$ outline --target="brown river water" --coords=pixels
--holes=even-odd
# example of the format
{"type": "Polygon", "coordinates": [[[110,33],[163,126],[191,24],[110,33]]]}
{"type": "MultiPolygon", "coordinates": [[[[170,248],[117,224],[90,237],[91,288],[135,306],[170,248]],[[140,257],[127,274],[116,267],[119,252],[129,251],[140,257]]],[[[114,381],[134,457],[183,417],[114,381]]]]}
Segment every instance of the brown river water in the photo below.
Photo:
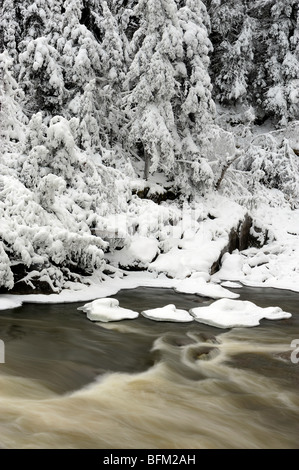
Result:
{"type": "MultiPolygon", "coordinates": [[[[44,305],[28,304],[19,309],[0,312],[0,337],[5,343],[5,363],[0,365],[0,448],[39,448],[166,449],[299,448],[299,365],[291,362],[291,341],[299,338],[299,294],[269,289],[242,288],[237,290],[242,299],[250,300],[262,306],[278,305],[294,314],[291,319],[273,322],[264,320],[259,327],[223,330],[196,323],[182,324],[154,322],[141,317],[136,320],[105,324],[96,324],[87,320],[84,313],[77,311],[78,304],[44,305]]],[[[178,308],[188,308],[212,302],[193,295],[176,294],[172,290],[141,288],[116,294],[121,306],[139,310],[175,303],[178,308]]]]}

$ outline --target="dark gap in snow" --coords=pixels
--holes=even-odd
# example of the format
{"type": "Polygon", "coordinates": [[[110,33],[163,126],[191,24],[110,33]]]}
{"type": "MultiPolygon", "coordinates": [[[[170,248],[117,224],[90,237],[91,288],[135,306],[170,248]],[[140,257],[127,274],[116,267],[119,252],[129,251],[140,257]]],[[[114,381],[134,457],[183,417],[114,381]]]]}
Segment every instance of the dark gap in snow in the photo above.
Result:
{"type": "Polygon", "coordinates": [[[243,221],[240,222],[237,228],[232,228],[229,234],[229,240],[226,246],[222,251],[217,261],[215,261],[211,267],[210,272],[212,274],[214,274],[220,270],[221,266],[222,258],[225,253],[231,253],[235,250],[241,251],[246,249],[253,245],[253,241],[256,241],[251,233],[251,231],[253,220],[247,213],[243,221]]]}

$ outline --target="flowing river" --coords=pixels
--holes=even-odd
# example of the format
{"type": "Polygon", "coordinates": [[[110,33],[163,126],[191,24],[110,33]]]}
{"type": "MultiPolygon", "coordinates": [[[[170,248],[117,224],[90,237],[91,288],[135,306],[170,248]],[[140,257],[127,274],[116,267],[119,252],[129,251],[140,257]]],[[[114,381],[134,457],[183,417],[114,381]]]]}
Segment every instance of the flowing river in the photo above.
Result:
{"type": "MultiPolygon", "coordinates": [[[[0,312],[0,338],[5,344],[5,363],[0,364],[0,447],[5,448],[77,448],[128,449],[275,448],[299,448],[299,364],[291,362],[291,342],[299,337],[299,294],[269,289],[242,288],[237,290],[243,300],[250,300],[261,306],[279,306],[293,314],[291,319],[271,322],[263,319],[259,327],[222,330],[195,322],[184,324],[154,322],[141,317],[136,320],[105,324],[96,324],[87,320],[84,313],[77,311],[78,304],[43,305],[27,304],[18,309],[0,312]]],[[[178,294],[170,290],[141,288],[130,291],[121,291],[117,296],[121,306],[139,311],[173,303],[179,308],[187,309],[212,302],[198,296],[178,294]]]]}

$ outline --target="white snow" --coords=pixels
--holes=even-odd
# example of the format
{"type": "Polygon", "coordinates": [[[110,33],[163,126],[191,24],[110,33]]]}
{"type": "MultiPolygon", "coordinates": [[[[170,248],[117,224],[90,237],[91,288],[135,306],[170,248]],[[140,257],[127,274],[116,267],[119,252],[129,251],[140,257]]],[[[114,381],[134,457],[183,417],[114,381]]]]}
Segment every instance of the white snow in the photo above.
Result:
{"type": "Polygon", "coordinates": [[[249,327],[258,326],[263,318],[270,320],[278,320],[290,318],[291,314],[283,311],[278,307],[270,307],[264,308],[256,306],[253,302],[227,299],[221,299],[208,306],[195,308],[191,309],[190,312],[194,317],[196,321],[220,328],[249,327]]]}
{"type": "Polygon", "coordinates": [[[0,295],[0,310],[14,309],[15,308],[22,306],[22,302],[20,299],[16,299],[11,296],[7,295],[0,295]]]}
{"type": "MultiPolygon", "coordinates": [[[[157,206],[151,201],[135,200],[133,206],[136,212],[131,214],[131,218],[120,213],[124,220],[123,229],[124,237],[130,240],[123,250],[116,250],[111,257],[111,266],[107,265],[108,269],[116,273],[109,276],[103,273],[101,268],[88,278],[89,285],[82,285],[79,277],[77,282],[66,281],[65,287],[59,294],[43,295],[6,295],[4,299],[11,299],[16,306],[24,302],[53,303],[86,302],[115,295],[120,289],[132,289],[143,286],[174,289],[178,292],[208,296],[213,299],[226,298],[235,299],[239,295],[226,289],[240,287],[237,281],[246,286],[271,287],[290,289],[299,292],[299,270],[298,266],[299,252],[299,211],[262,203],[253,211],[255,220],[263,221],[262,230],[268,229],[270,234],[267,244],[260,248],[250,248],[242,252],[235,251],[231,254],[226,253],[223,257],[221,270],[211,277],[209,273],[211,262],[217,260],[228,239],[228,235],[232,227],[237,227],[245,212],[244,208],[220,196],[213,196],[199,209],[180,212],[177,206],[157,206]],[[148,263],[149,259],[161,250],[156,261],[149,264],[150,272],[128,272],[126,276],[121,270],[113,268],[123,258],[128,260],[129,256],[138,263],[148,263]],[[128,228],[138,226],[134,236],[128,237],[128,228]],[[166,224],[171,217],[174,222],[173,226],[166,224]],[[152,226],[152,235],[145,237],[148,231],[152,226]],[[206,217],[209,212],[214,218],[206,217]]],[[[40,210],[34,217],[41,214],[44,218],[43,226],[36,230],[26,228],[31,243],[40,246],[45,245],[51,256],[64,256],[58,242],[65,233],[52,214],[53,222],[48,222],[49,215],[40,210]],[[48,230],[55,222],[58,233],[48,230]]],[[[24,258],[39,262],[40,258],[32,252],[32,245],[21,245],[24,238],[18,237],[15,241],[15,246],[24,258]]],[[[0,269],[3,278],[10,282],[9,271],[9,261],[2,250],[0,269]]],[[[102,240],[88,235],[88,239],[80,232],[80,238],[76,239],[76,250],[86,239],[86,245],[97,242],[104,247],[102,240]]],[[[8,216],[4,220],[0,231],[4,238],[10,231],[7,225],[12,223],[8,216]]],[[[64,250],[70,249],[74,250],[74,237],[71,245],[68,239],[62,245],[64,250]]],[[[23,210],[23,219],[33,217],[34,211],[23,210]]],[[[25,230],[20,220],[18,230],[25,230]]],[[[105,231],[110,227],[110,223],[104,227],[105,231]]],[[[13,192],[9,192],[9,197],[13,198],[13,192]]],[[[15,185],[15,193],[20,189],[15,185]]],[[[2,181],[10,181],[8,177],[2,181]]]]}
{"type": "MultiPolygon", "coordinates": [[[[165,288],[170,289],[176,289],[183,282],[179,279],[171,279],[162,274],[158,276],[156,273],[137,271],[128,272],[126,276],[121,277],[120,273],[114,277],[108,277],[107,275],[105,280],[101,280],[96,274],[91,277],[91,285],[83,285],[79,283],[70,282],[66,283],[67,289],[63,289],[60,293],[47,295],[39,294],[17,295],[11,295],[7,294],[6,297],[27,303],[66,303],[90,301],[99,298],[109,297],[114,295],[121,290],[134,289],[140,287],[165,288]]],[[[207,282],[206,293],[208,288],[211,296],[217,292],[219,293],[219,285],[214,284],[209,287],[207,282]]],[[[229,293],[228,289],[223,289],[223,294],[228,298],[229,293]]],[[[183,285],[180,286],[180,293],[191,293],[183,291],[183,285]]]]}
{"type": "Polygon", "coordinates": [[[161,308],[157,308],[143,311],[140,313],[145,317],[152,320],[159,321],[182,322],[193,322],[193,317],[186,310],[178,309],[172,303],[161,308]]]}
{"type": "Polygon", "coordinates": [[[117,253],[117,260],[119,265],[123,267],[139,267],[146,268],[153,260],[157,255],[159,251],[158,247],[159,243],[156,239],[147,237],[133,237],[128,247],[123,248],[122,250],[117,253]]]}
{"type": "Polygon", "coordinates": [[[107,322],[114,321],[118,321],[128,319],[134,319],[138,317],[139,313],[131,310],[120,307],[118,299],[108,298],[98,299],[81,307],[77,309],[83,311],[87,314],[87,318],[92,321],[107,322]]]}
{"type": "Polygon", "coordinates": [[[296,74],[299,59],[294,52],[298,37],[292,36],[288,19],[276,20],[284,1],[276,8],[263,10],[266,1],[257,2],[265,14],[251,17],[245,7],[243,24],[233,43],[219,47],[230,18],[225,18],[226,2],[208,10],[198,1],[128,2],[136,5],[136,14],[140,20],[131,41],[124,34],[133,11],[129,8],[117,15],[104,1],[101,10],[101,41],[97,40],[87,26],[80,22],[82,1],[68,1],[62,15],[48,2],[33,2],[26,14],[39,15],[43,23],[53,24],[44,37],[32,23],[21,36],[15,33],[21,19],[8,9],[4,17],[6,51],[0,55],[0,146],[0,287],[8,290],[14,288],[16,265],[24,266],[29,274],[22,280],[34,289],[38,281],[47,282],[58,295],[44,296],[6,296],[1,305],[10,305],[9,301],[62,302],[84,301],[111,295],[119,290],[145,285],[174,288],[178,292],[197,294],[214,298],[237,298],[237,294],[226,290],[241,285],[289,289],[299,292],[299,159],[298,82],[296,74]],[[238,231],[246,213],[253,218],[252,236],[258,237],[261,247],[224,254],[220,271],[212,276],[213,266],[228,247],[230,232],[238,231]],[[220,105],[221,101],[244,98],[254,85],[247,79],[255,73],[250,58],[255,54],[265,76],[265,93],[258,105],[269,118],[262,126],[255,125],[256,97],[237,101],[234,106],[220,105]],[[214,45],[214,64],[220,62],[219,73],[209,75],[209,57],[212,47],[207,26],[210,22],[221,33],[214,45]],[[265,23],[269,23],[269,40],[264,49],[257,47],[252,40],[252,31],[262,32],[265,23]],[[142,146],[149,159],[149,179],[143,181],[144,159],[140,157],[142,146]],[[215,116],[211,93],[214,80],[218,85],[219,98],[215,116]],[[124,275],[119,269],[147,269],[150,273],[124,275]],[[170,196],[171,191],[176,199],[153,203],[157,194],[170,196]],[[237,67],[234,71],[229,59],[235,55],[237,67]],[[178,95],[178,82],[186,92],[178,95]],[[274,130],[275,119],[283,126],[274,130]],[[292,49],[283,36],[294,42],[292,49]]]}
{"type": "MultiPolygon", "coordinates": [[[[254,287],[268,287],[295,291],[299,293],[299,269],[298,265],[299,255],[299,209],[291,209],[286,203],[274,200],[278,195],[272,192],[273,200],[273,206],[267,202],[259,201],[252,214],[262,230],[261,239],[267,230],[269,238],[265,244],[259,248],[250,248],[241,252],[236,250],[231,254],[227,253],[223,256],[221,269],[211,277],[211,282],[228,281],[239,281],[242,285],[254,287]]],[[[232,287],[227,284],[226,287],[232,287]]]]}
{"type": "Polygon", "coordinates": [[[220,269],[216,274],[212,276],[212,280],[215,281],[223,280],[236,281],[240,280],[243,276],[242,268],[243,264],[242,256],[237,251],[232,254],[225,253],[222,259],[222,265],[220,269]]]}
{"type": "Polygon", "coordinates": [[[226,288],[230,288],[237,289],[235,288],[240,288],[243,286],[239,283],[230,281],[226,281],[221,283],[221,286],[226,288]]]}
{"type": "Polygon", "coordinates": [[[234,299],[239,297],[239,294],[233,293],[217,284],[211,282],[207,282],[201,277],[197,278],[193,275],[189,278],[187,278],[178,283],[175,289],[178,292],[180,292],[192,294],[196,294],[202,296],[213,298],[213,299],[228,298],[234,299]]]}
{"type": "Polygon", "coordinates": [[[196,272],[203,272],[209,274],[211,266],[218,260],[223,249],[227,246],[229,238],[229,233],[233,227],[237,227],[239,223],[243,218],[246,212],[241,206],[226,199],[209,195],[209,201],[205,201],[205,205],[202,209],[203,220],[198,220],[198,215],[195,216],[192,211],[183,213],[181,225],[182,227],[182,239],[177,241],[176,246],[172,246],[168,252],[160,254],[156,260],[149,265],[149,270],[159,273],[164,273],[171,277],[178,279],[184,279],[192,274],[196,272]],[[213,220],[206,216],[207,212],[211,212],[213,216],[213,220]]]}

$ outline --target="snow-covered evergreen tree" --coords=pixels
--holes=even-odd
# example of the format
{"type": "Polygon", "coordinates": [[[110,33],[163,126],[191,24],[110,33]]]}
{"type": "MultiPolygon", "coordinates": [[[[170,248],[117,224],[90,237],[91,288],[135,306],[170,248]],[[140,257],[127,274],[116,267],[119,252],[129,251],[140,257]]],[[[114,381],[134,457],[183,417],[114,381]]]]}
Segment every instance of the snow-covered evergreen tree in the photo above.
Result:
{"type": "Polygon", "coordinates": [[[71,116],[77,116],[72,119],[70,124],[73,128],[73,133],[76,143],[79,147],[92,153],[100,150],[101,145],[100,132],[100,126],[101,122],[98,102],[97,98],[98,96],[98,92],[95,80],[91,80],[85,87],[82,94],[78,93],[73,100],[69,103],[68,110],[68,114],[71,116]]]}
{"type": "Polygon", "coordinates": [[[22,110],[20,102],[24,97],[22,91],[19,87],[12,73],[13,67],[13,59],[9,56],[7,50],[0,55],[0,120],[1,124],[0,127],[0,138],[3,138],[7,141],[11,140],[18,141],[22,141],[24,138],[24,125],[27,120],[22,110]]]}
{"type": "Polygon", "coordinates": [[[29,41],[26,46],[25,50],[19,55],[20,65],[21,65],[19,79],[26,96],[25,108],[28,116],[40,110],[44,110],[50,113],[55,113],[60,111],[63,102],[64,94],[64,83],[62,69],[58,61],[58,55],[56,49],[49,44],[47,37],[39,37],[29,41]]]}
{"type": "Polygon", "coordinates": [[[0,16],[0,52],[7,51],[12,58],[17,59],[18,49],[17,49],[20,32],[20,26],[17,20],[17,6],[15,0],[3,0],[1,5],[0,16]]]}
{"type": "Polygon", "coordinates": [[[129,105],[127,112],[131,122],[130,133],[130,141],[135,144],[145,162],[145,178],[149,172],[161,169],[174,176],[178,173],[182,178],[182,162],[184,172],[189,173],[194,181],[208,182],[211,178],[211,170],[201,154],[200,149],[202,132],[213,113],[213,103],[211,97],[211,84],[208,72],[210,44],[206,27],[207,15],[204,5],[198,0],[188,0],[181,2],[178,11],[176,2],[165,2],[161,0],[148,2],[139,1],[133,13],[139,18],[140,25],[133,37],[131,45],[134,56],[128,75],[128,83],[129,93],[126,99],[129,105]]]}
{"type": "Polygon", "coordinates": [[[249,14],[249,1],[241,2],[237,0],[231,0],[224,2],[217,0],[212,0],[209,4],[209,12],[211,16],[212,26],[212,32],[211,37],[214,44],[214,53],[212,56],[212,69],[214,88],[214,92],[217,100],[229,104],[236,104],[250,99],[250,74],[254,67],[254,49],[253,40],[256,33],[255,30],[256,26],[255,21],[249,14]]]}
{"type": "Polygon", "coordinates": [[[95,39],[93,35],[82,22],[82,16],[83,4],[82,0],[65,0],[64,5],[65,12],[62,17],[62,26],[61,24],[62,35],[55,46],[62,57],[60,59],[64,72],[64,77],[65,85],[71,96],[74,96],[78,91],[82,91],[86,85],[100,73],[101,69],[101,62],[100,57],[101,49],[99,44],[95,39]]]}
{"type": "Polygon", "coordinates": [[[286,125],[289,119],[299,119],[299,35],[298,31],[299,25],[299,6],[297,0],[270,1],[270,26],[266,31],[264,30],[262,38],[265,43],[266,47],[264,62],[266,86],[264,92],[265,109],[267,113],[272,114],[279,120],[281,125],[286,125]]]}
{"type": "Polygon", "coordinates": [[[5,250],[2,242],[0,240],[0,287],[10,289],[13,287],[14,283],[14,279],[13,274],[10,267],[10,261],[8,256],[5,250]]]}
{"type": "Polygon", "coordinates": [[[125,57],[123,40],[120,32],[118,23],[108,6],[107,1],[102,1],[102,12],[101,21],[102,39],[101,43],[102,51],[102,75],[97,79],[98,87],[98,100],[101,113],[100,118],[100,126],[101,140],[109,149],[121,140],[122,127],[125,121],[125,117],[122,104],[122,97],[123,85],[126,74],[127,62],[125,57]]]}
{"type": "Polygon", "coordinates": [[[239,0],[206,0],[212,24],[211,38],[214,48],[211,63],[211,73],[214,86],[214,94],[217,100],[228,105],[246,103],[253,106],[257,115],[264,119],[272,117],[281,124],[286,124],[288,120],[298,119],[298,76],[299,71],[298,2],[294,0],[268,1],[260,0],[239,2],[239,0]]]}
{"type": "Polygon", "coordinates": [[[133,36],[132,49],[135,54],[127,76],[128,89],[129,93],[126,98],[128,104],[127,111],[130,121],[130,140],[133,146],[138,144],[145,166],[144,177],[148,177],[149,171],[154,171],[161,168],[168,173],[173,169],[175,159],[175,153],[179,151],[180,144],[175,127],[172,101],[178,91],[178,85],[175,79],[175,64],[183,55],[182,32],[179,24],[176,4],[174,0],[165,1],[161,0],[139,0],[133,13],[140,18],[140,26],[133,36]]]}
{"type": "Polygon", "coordinates": [[[213,178],[212,171],[202,152],[202,139],[214,115],[215,109],[211,94],[212,88],[208,70],[209,64],[209,54],[212,48],[208,35],[209,22],[206,9],[201,0],[187,0],[179,3],[183,6],[178,11],[179,23],[183,33],[183,42],[184,54],[181,61],[176,64],[176,78],[180,84],[179,95],[179,100],[176,100],[176,125],[180,139],[182,143],[180,161],[186,160],[188,171],[192,181],[208,187],[213,178]]]}

